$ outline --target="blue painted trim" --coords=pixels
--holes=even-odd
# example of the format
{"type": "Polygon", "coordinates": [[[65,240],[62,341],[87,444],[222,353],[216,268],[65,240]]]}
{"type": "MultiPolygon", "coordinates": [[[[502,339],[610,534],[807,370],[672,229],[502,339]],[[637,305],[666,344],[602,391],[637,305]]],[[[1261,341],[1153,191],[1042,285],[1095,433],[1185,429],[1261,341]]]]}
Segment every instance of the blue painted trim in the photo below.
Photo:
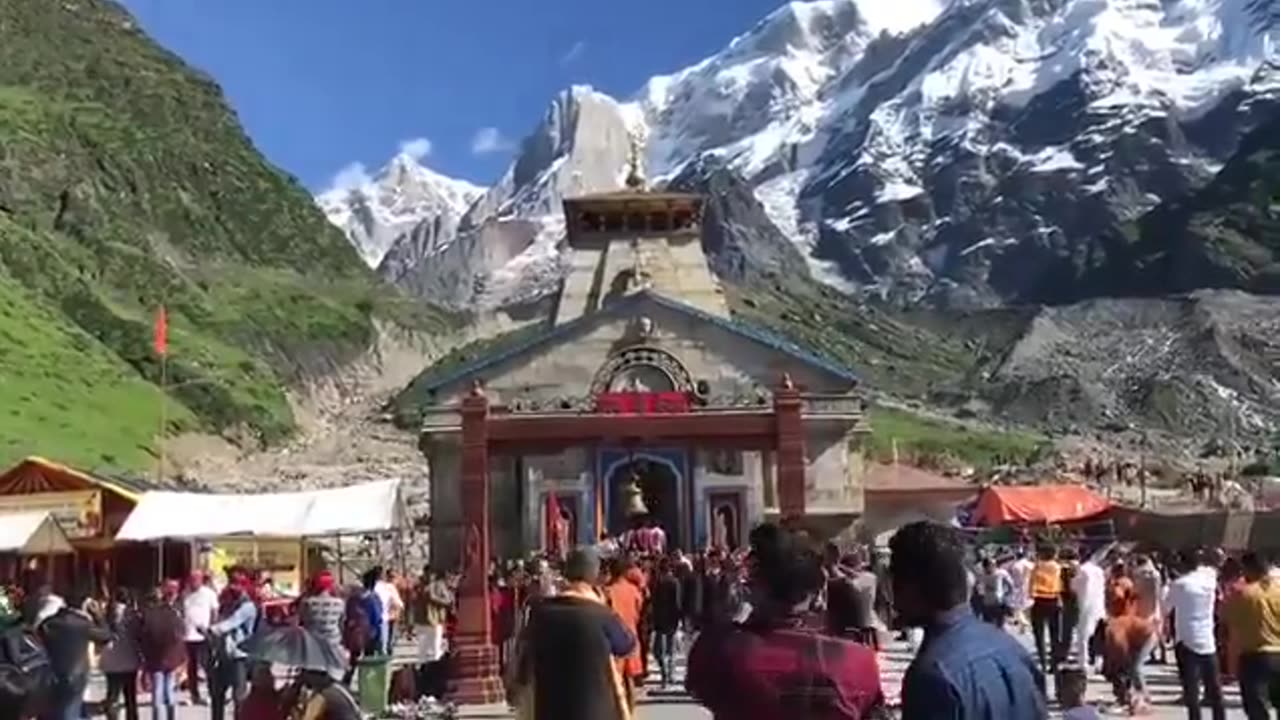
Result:
{"type": "Polygon", "coordinates": [[[793,357],[851,383],[859,381],[857,376],[848,369],[793,342],[761,328],[711,314],[686,303],[652,291],[642,291],[625,297],[598,311],[550,328],[522,343],[463,365],[422,389],[427,392],[455,383],[487,368],[492,367],[588,328],[600,321],[614,318],[646,299],[662,307],[684,314],[793,357]]]}
{"type": "Polygon", "coordinates": [[[708,547],[709,537],[709,530],[707,526],[707,495],[705,486],[700,482],[694,487],[693,498],[695,509],[694,521],[696,544],[692,550],[700,551],[708,547]]]}
{"type": "Polygon", "coordinates": [[[597,501],[598,487],[597,473],[592,472],[588,480],[585,495],[587,503],[585,521],[579,525],[586,530],[585,537],[579,539],[579,543],[593,546],[599,541],[600,529],[596,525],[596,515],[595,510],[597,501]]]}

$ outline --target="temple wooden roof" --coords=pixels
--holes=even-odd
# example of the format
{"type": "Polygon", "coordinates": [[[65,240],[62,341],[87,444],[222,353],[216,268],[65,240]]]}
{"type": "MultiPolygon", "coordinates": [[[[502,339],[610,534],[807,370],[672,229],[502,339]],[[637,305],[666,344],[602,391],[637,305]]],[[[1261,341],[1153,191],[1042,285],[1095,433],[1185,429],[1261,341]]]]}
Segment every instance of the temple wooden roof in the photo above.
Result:
{"type": "Polygon", "coordinates": [[[595,209],[603,210],[634,209],[639,207],[652,208],[662,208],[678,205],[698,206],[703,203],[704,197],[698,194],[671,192],[655,192],[628,189],[580,196],[564,199],[565,208],[579,211],[595,209]]]}

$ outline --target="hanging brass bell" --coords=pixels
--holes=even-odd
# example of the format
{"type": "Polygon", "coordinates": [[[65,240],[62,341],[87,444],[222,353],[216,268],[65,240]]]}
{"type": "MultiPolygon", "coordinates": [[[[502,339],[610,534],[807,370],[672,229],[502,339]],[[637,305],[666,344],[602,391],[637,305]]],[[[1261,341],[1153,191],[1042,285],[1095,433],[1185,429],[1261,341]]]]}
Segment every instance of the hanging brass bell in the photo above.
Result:
{"type": "Polygon", "coordinates": [[[628,517],[647,515],[649,511],[643,499],[643,493],[637,481],[637,477],[633,474],[621,491],[623,502],[623,506],[628,517]]]}

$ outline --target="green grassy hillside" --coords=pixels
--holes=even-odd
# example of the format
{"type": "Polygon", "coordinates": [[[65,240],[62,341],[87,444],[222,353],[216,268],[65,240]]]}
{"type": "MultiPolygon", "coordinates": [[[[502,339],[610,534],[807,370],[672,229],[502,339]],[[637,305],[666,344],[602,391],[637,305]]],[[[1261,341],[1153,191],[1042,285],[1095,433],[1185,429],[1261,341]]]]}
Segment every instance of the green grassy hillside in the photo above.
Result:
{"type": "Polygon", "coordinates": [[[150,462],[160,421],[159,362],[151,346],[152,318],[161,302],[169,307],[170,333],[168,432],[203,429],[262,444],[278,441],[294,428],[284,389],[288,384],[329,369],[359,354],[374,338],[373,316],[385,313],[428,330],[445,326],[443,316],[385,306],[388,289],[378,286],[344,238],[325,221],[303,186],[267,163],[249,142],[215,84],[148,39],[125,12],[107,0],[0,0],[0,338],[0,464],[33,452],[89,466],[144,467],[150,462]]]}

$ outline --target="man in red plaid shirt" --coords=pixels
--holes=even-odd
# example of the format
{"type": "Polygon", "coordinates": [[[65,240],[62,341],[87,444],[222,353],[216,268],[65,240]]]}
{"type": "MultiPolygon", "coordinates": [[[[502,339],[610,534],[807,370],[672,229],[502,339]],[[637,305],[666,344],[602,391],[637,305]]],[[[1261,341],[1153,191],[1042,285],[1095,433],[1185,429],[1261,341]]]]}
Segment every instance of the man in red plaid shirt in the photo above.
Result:
{"type": "Polygon", "coordinates": [[[821,557],[804,534],[765,525],[752,532],[752,613],[746,623],[709,628],[699,636],[689,655],[686,689],[719,720],[860,720],[877,717],[885,707],[876,655],[871,649],[853,642],[821,634],[805,623],[805,614],[824,581],[821,557]]]}

